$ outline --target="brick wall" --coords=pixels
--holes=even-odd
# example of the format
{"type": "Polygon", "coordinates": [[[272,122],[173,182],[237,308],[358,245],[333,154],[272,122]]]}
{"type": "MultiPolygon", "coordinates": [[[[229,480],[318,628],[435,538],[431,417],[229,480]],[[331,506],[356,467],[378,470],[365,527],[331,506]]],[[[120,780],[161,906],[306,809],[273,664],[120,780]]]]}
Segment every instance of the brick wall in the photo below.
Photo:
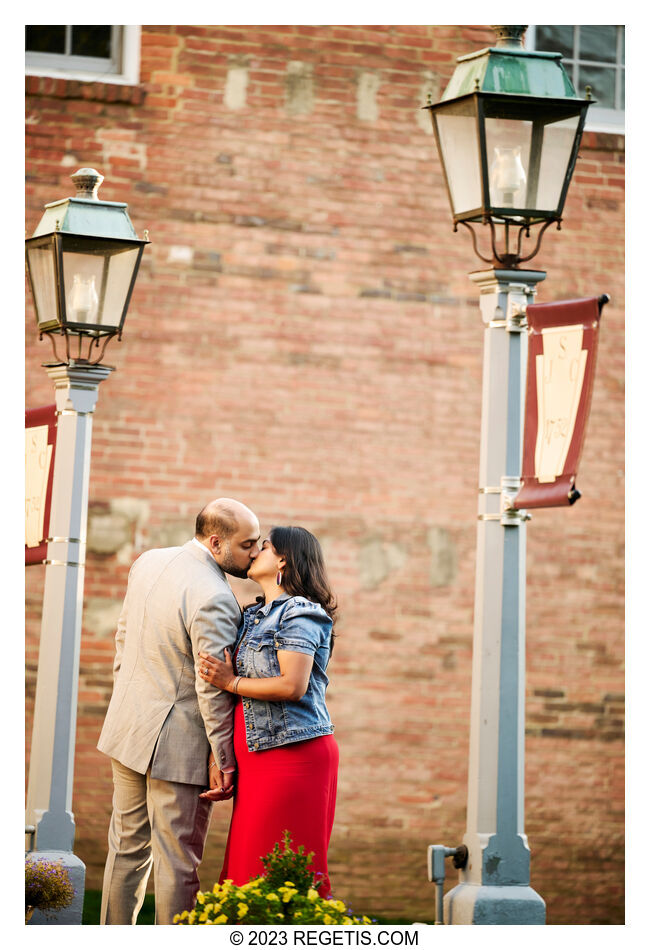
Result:
{"type": "MultiPolygon", "coordinates": [[[[330,856],[334,889],[362,913],[411,919],[433,919],[434,892],[425,879],[428,842],[460,843],[465,823],[483,335],[476,292],[466,273],[480,268],[466,233],[453,234],[434,141],[419,107],[443,90],[458,56],[492,43],[490,28],[474,26],[281,27],[143,26],[141,84],[134,88],[27,78],[27,230],[31,234],[47,202],[73,193],[69,175],[85,164],[104,174],[103,198],[127,202],[137,230],[151,232],[122,341],[107,350],[118,371],[101,387],[94,428],[74,795],[77,852],[88,865],[88,887],[100,886],[111,797],[110,763],[94,749],[110,693],[114,627],[131,561],[147,547],[185,541],[201,504],[219,494],[237,496],[256,510],[263,530],[275,523],[302,523],[321,538],[342,610],[331,670],[330,706],[341,751],[340,792],[330,856]]],[[[607,292],[591,418],[578,483],[584,497],[573,509],[536,512],[528,530],[526,826],[532,851],[532,885],[547,901],[549,923],[623,923],[623,531],[624,397],[623,138],[586,134],[560,233],[548,232],[534,266],[549,272],[538,301],[607,292]]],[[[27,570],[27,743],[29,747],[44,568],[27,570]]],[[[50,357],[48,344],[36,342],[30,299],[27,328],[27,406],[53,402],[52,389],[40,363],[50,357]]],[[[230,807],[216,809],[202,874],[206,885],[218,874],[230,807]]]]}

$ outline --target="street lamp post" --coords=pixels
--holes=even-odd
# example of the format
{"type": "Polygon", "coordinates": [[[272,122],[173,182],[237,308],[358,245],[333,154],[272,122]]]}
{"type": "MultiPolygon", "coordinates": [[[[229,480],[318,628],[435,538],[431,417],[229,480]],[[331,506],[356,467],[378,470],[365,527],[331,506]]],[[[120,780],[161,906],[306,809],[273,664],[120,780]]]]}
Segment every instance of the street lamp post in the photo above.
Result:
{"type": "Polygon", "coordinates": [[[460,883],[444,897],[444,922],[454,924],[545,924],[545,902],[530,886],[530,854],[524,826],[525,643],[525,565],[527,513],[512,505],[520,485],[527,354],[526,309],[546,273],[519,268],[536,254],[545,231],[553,222],[559,226],[590,100],[579,100],[557,54],[524,50],[524,26],[495,27],[498,45],[461,58],[440,103],[429,105],[456,229],[460,223],[471,231],[475,253],[492,267],[469,275],[479,289],[484,332],[484,350],[470,738],[466,845],[468,858],[459,871],[460,883]],[[477,231],[482,225],[488,228],[490,249],[487,256],[480,250],[477,231]],[[521,249],[532,228],[537,228],[537,241],[530,254],[521,249]]]}
{"type": "Polygon", "coordinates": [[[81,924],[86,866],[73,852],[74,832],[72,797],[78,677],[83,595],[92,423],[99,385],[114,369],[100,363],[108,340],[121,334],[146,239],[138,239],[123,203],[101,201],[96,194],[102,178],[94,169],[83,168],[73,175],[77,196],[48,204],[32,238],[26,241],[27,264],[40,335],[46,334],[52,342],[56,361],[43,364],[55,387],[57,435],[48,542],[26,814],[26,850],[64,863],[76,892],[72,905],[51,919],[35,911],[30,923],[81,924]],[[57,354],[57,342],[65,347],[65,359],[57,354]]]}

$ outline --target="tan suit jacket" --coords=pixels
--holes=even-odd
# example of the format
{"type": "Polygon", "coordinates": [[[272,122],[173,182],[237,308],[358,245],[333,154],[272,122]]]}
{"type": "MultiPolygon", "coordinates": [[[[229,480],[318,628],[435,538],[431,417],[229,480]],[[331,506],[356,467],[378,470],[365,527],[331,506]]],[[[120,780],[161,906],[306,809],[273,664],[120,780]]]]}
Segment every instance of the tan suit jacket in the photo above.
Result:
{"type": "Polygon", "coordinates": [[[97,748],[134,771],[145,774],[150,765],[152,778],[208,786],[207,759],[211,747],[221,770],[235,767],[233,744],[233,696],[204,682],[194,671],[200,650],[224,659],[224,648],[233,645],[242,612],[221,568],[206,548],[190,540],[185,546],[151,550],[140,556],[131,568],[126,596],[117,629],[113,692],[97,748]]]}

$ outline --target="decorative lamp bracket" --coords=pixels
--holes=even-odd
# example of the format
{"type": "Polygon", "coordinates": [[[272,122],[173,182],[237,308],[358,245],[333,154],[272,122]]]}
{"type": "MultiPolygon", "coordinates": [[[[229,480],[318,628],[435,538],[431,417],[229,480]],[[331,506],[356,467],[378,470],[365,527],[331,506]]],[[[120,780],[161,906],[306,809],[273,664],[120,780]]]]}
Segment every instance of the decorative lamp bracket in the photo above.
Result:
{"type": "Polygon", "coordinates": [[[506,318],[506,330],[509,332],[522,332],[526,331],[528,327],[526,315],[527,310],[526,297],[530,295],[531,291],[529,287],[524,285],[520,287],[516,285],[512,285],[512,289],[508,299],[508,310],[506,318]]]}
{"type": "Polygon", "coordinates": [[[532,519],[531,515],[527,510],[514,508],[514,500],[520,489],[521,485],[521,480],[519,476],[501,476],[501,510],[500,523],[504,526],[518,526],[532,519]]]}

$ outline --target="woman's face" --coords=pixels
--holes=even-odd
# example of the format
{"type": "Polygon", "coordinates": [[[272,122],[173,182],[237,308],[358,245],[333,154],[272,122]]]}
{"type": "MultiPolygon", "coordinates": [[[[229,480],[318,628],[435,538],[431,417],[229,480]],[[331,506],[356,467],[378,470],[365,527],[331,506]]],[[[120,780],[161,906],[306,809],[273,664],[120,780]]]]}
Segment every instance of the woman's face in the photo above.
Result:
{"type": "Polygon", "coordinates": [[[273,578],[277,575],[278,571],[282,571],[286,563],[285,558],[278,554],[269,539],[265,539],[262,543],[260,552],[252,563],[248,573],[248,577],[259,582],[265,579],[273,578]]]}

